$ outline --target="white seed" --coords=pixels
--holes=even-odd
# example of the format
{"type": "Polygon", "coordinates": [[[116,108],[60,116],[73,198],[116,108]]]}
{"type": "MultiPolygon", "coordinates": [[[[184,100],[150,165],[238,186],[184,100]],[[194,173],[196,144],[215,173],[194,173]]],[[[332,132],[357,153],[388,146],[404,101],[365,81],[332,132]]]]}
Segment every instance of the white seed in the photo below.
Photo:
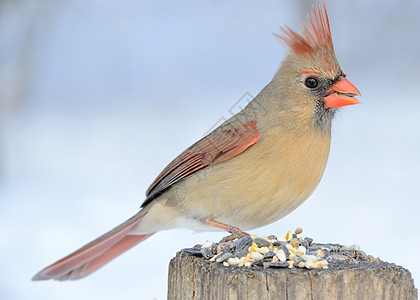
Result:
{"type": "Polygon", "coordinates": [[[299,257],[302,258],[305,262],[309,261],[314,262],[318,261],[319,259],[317,256],[313,255],[303,255],[299,257]]]}
{"type": "Polygon", "coordinates": [[[263,259],[264,257],[261,253],[255,252],[251,252],[249,255],[249,257],[255,261],[258,261],[263,259]]]}
{"type": "Polygon", "coordinates": [[[259,253],[263,254],[263,255],[270,251],[271,250],[267,247],[263,247],[259,248],[260,250],[260,252],[259,253]]]}
{"type": "Polygon", "coordinates": [[[242,260],[236,257],[234,258],[229,258],[227,262],[228,262],[229,265],[239,265],[242,261],[242,260]]]}
{"type": "Polygon", "coordinates": [[[323,258],[325,257],[325,253],[322,249],[318,249],[317,251],[316,249],[317,255],[318,257],[323,258]]]}
{"type": "Polygon", "coordinates": [[[246,257],[244,261],[243,259],[243,262],[244,264],[248,262],[252,263],[254,260],[248,257],[247,258],[246,257]]]}
{"type": "Polygon", "coordinates": [[[279,261],[278,257],[275,255],[272,260],[274,262],[275,262],[279,261]]]}
{"type": "Polygon", "coordinates": [[[223,262],[224,267],[225,266],[229,266],[229,263],[225,261],[226,262],[223,262]]]}
{"type": "Polygon", "coordinates": [[[213,256],[212,259],[211,257],[209,261],[214,262],[216,257],[218,256],[213,256]]]}
{"type": "Polygon", "coordinates": [[[305,261],[305,267],[308,269],[312,269],[314,266],[314,262],[312,260],[309,260],[305,261]]]}
{"type": "Polygon", "coordinates": [[[244,264],[244,266],[249,267],[252,265],[252,262],[248,261],[247,260],[244,264]]]}
{"type": "Polygon", "coordinates": [[[306,248],[303,246],[299,246],[298,249],[298,251],[302,252],[304,256],[306,253],[306,248]]]}
{"type": "Polygon", "coordinates": [[[278,237],[277,240],[281,242],[286,242],[286,238],[282,237],[278,237]]]}
{"type": "Polygon", "coordinates": [[[276,253],[277,258],[278,256],[279,261],[283,262],[286,261],[287,258],[286,257],[285,252],[281,249],[279,249],[276,253]]]}
{"type": "Polygon", "coordinates": [[[290,261],[294,261],[296,255],[292,253],[290,253],[288,258],[290,261]]]}
{"type": "Polygon", "coordinates": [[[327,269],[328,267],[328,261],[326,260],[321,260],[320,262],[322,266],[323,269],[327,269]]]}
{"type": "Polygon", "coordinates": [[[350,246],[343,246],[342,249],[345,250],[360,250],[360,246],[356,244],[354,244],[350,246]]]}

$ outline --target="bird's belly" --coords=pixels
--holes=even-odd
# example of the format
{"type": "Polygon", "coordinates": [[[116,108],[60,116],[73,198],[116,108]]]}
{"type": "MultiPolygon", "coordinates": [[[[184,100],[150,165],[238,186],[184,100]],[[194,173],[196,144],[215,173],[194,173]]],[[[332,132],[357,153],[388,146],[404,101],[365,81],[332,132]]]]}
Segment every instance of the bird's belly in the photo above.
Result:
{"type": "Polygon", "coordinates": [[[272,167],[255,170],[255,174],[245,179],[241,176],[232,177],[228,180],[228,184],[222,181],[218,183],[213,184],[214,189],[204,197],[206,203],[202,203],[202,207],[206,207],[204,211],[207,213],[211,212],[212,217],[221,222],[239,227],[244,230],[248,230],[269,224],[287,215],[295,209],[306,200],[316,187],[320,178],[319,174],[305,175],[306,179],[304,183],[300,178],[296,178],[291,174],[280,174],[272,167]]]}
{"type": "Polygon", "coordinates": [[[244,230],[248,230],[269,224],[283,217],[291,212],[306,200],[317,186],[323,174],[328,157],[330,143],[310,143],[306,139],[304,143],[297,146],[292,152],[278,151],[271,149],[251,148],[243,153],[241,159],[234,158],[198,173],[176,187],[179,196],[183,195],[182,201],[178,201],[179,208],[183,210],[183,214],[202,219],[211,218],[227,224],[236,226],[244,230]]]}

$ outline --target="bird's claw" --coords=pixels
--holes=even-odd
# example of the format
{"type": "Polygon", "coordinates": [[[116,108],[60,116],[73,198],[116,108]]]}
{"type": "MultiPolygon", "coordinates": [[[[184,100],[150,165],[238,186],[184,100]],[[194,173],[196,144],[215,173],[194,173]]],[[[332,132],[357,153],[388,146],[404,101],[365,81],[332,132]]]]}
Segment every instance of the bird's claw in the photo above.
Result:
{"type": "Polygon", "coordinates": [[[237,238],[238,239],[245,237],[250,236],[249,234],[241,230],[237,227],[233,226],[229,226],[228,232],[232,234],[231,235],[224,237],[220,242],[222,243],[231,241],[237,238]]]}

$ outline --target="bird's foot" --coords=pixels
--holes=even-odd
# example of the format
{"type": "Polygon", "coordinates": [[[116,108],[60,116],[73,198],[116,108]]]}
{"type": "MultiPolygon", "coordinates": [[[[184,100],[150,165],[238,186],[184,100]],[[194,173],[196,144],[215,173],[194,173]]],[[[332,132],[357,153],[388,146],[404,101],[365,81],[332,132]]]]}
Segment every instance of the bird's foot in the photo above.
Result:
{"type": "Polygon", "coordinates": [[[220,241],[219,243],[225,243],[233,240],[237,238],[235,235],[231,234],[231,235],[223,237],[220,241]]]}
{"type": "Polygon", "coordinates": [[[235,234],[232,234],[221,239],[220,242],[221,243],[223,243],[231,241],[237,238],[238,239],[248,236],[250,236],[249,234],[240,230],[239,228],[235,227],[234,228],[240,231],[235,234]]]}
{"type": "Polygon", "coordinates": [[[229,225],[210,219],[203,222],[207,225],[215,227],[220,228],[229,232],[232,235],[223,238],[220,242],[225,242],[230,241],[236,238],[238,238],[239,239],[250,235],[237,227],[229,225]]]}
{"type": "Polygon", "coordinates": [[[235,238],[239,239],[245,237],[250,236],[249,234],[243,231],[237,227],[233,226],[229,226],[228,230],[227,231],[232,234],[231,235],[225,238],[231,238],[231,240],[235,239],[235,238]]]}

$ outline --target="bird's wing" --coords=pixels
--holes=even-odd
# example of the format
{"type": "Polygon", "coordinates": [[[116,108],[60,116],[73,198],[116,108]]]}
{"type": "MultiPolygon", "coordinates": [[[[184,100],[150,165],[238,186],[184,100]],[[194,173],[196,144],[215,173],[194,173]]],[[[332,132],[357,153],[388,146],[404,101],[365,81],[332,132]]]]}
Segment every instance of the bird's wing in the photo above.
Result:
{"type": "Polygon", "coordinates": [[[230,124],[214,131],[187,149],[178,156],[164,169],[149,187],[146,193],[147,198],[141,207],[143,207],[150,203],[153,199],[160,195],[163,191],[175,183],[198,171],[233,157],[241,153],[254,144],[259,140],[259,134],[256,125],[257,121],[250,121],[244,124],[236,125],[230,124]]]}

